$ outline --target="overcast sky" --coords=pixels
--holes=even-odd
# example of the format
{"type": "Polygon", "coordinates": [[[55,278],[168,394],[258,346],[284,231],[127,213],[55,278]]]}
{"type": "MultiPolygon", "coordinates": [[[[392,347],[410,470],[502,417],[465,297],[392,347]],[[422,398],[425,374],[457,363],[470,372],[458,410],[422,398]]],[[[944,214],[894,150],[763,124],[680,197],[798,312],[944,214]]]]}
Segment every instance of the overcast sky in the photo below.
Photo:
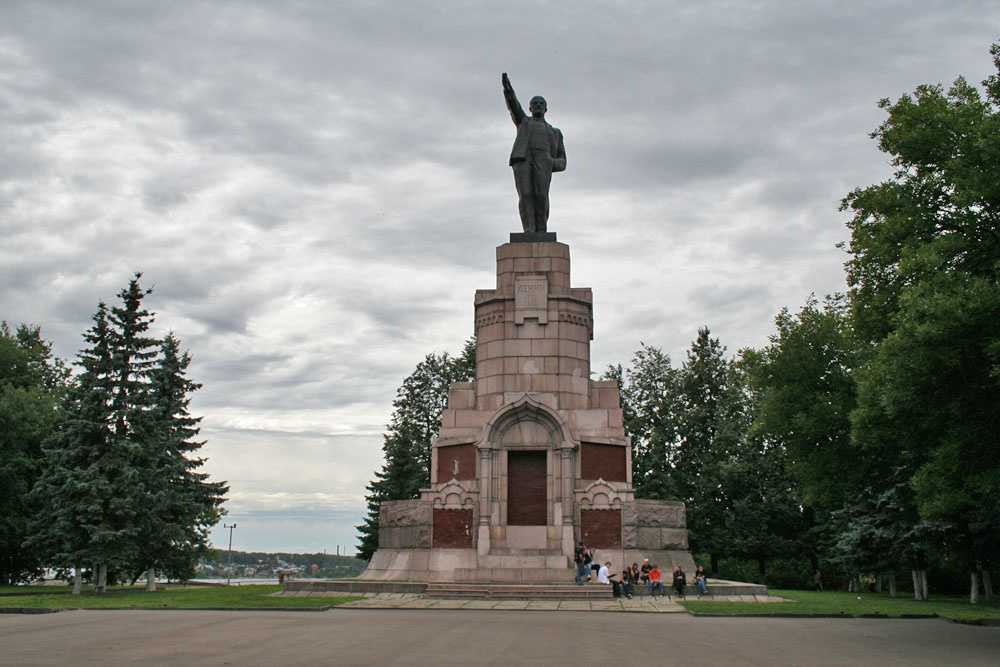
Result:
{"type": "Polygon", "coordinates": [[[0,319],[40,324],[60,355],[72,359],[99,300],[110,300],[135,271],[143,271],[160,329],[173,329],[194,357],[190,376],[204,384],[193,405],[203,421],[210,472],[231,484],[228,522],[238,522],[233,547],[296,551],[351,548],[396,387],[428,351],[456,351],[473,332],[472,292],[494,286],[494,248],[520,227],[507,159],[514,133],[500,90],[499,73],[507,70],[522,102],[539,93],[548,99],[548,118],[565,136],[569,170],[553,177],[550,228],[571,246],[574,285],[594,288],[593,369],[628,360],[641,341],[662,347],[679,362],[699,326],[707,324],[730,350],[764,344],[780,307],[798,308],[809,295],[843,290],[845,219],[837,204],[850,189],[887,178],[890,168],[868,135],[883,118],[877,99],[898,96],[925,82],[950,82],[960,73],[977,84],[991,72],[988,50],[1000,24],[1000,4],[994,2],[722,2],[360,3],[7,2],[0,3],[0,319]]]}

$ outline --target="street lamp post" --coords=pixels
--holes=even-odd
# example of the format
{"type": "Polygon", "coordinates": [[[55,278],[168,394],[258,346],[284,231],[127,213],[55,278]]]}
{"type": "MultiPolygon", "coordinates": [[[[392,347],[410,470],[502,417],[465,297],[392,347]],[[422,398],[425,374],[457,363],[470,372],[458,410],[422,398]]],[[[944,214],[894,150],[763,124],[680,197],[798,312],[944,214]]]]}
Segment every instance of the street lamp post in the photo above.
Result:
{"type": "Polygon", "coordinates": [[[232,541],[233,531],[237,526],[236,522],[233,524],[224,524],[224,528],[229,529],[229,546],[228,550],[229,554],[229,565],[227,573],[227,585],[229,585],[232,571],[232,541]]]}

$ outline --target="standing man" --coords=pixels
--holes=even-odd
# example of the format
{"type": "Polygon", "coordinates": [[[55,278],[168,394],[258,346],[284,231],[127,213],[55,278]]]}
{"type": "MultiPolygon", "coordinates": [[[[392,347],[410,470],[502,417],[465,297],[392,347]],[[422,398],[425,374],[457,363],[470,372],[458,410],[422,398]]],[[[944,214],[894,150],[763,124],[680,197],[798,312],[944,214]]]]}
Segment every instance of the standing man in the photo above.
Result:
{"type": "Polygon", "coordinates": [[[502,73],[502,84],[505,101],[517,130],[516,138],[511,153],[509,163],[513,169],[515,184],[519,199],[519,211],[524,232],[546,232],[549,213],[549,189],[552,173],[566,170],[566,158],[561,131],[551,126],[544,118],[548,105],[542,96],[534,96],[529,103],[530,116],[526,115],[517,98],[506,73],[502,73]]]}

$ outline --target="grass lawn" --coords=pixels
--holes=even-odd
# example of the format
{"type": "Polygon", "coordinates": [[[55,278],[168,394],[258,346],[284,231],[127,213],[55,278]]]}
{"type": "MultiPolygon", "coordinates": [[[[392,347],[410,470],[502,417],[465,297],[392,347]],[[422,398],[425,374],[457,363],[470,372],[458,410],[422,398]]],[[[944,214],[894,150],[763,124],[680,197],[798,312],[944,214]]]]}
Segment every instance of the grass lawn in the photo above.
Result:
{"type": "Polygon", "coordinates": [[[1000,602],[970,604],[967,597],[932,596],[929,601],[916,601],[904,594],[891,598],[888,594],[870,593],[822,592],[770,589],[771,594],[786,598],[788,602],[764,603],[742,602],[714,602],[691,599],[679,602],[690,611],[698,615],[763,615],[814,614],[856,616],[876,614],[892,617],[920,614],[926,615],[931,614],[954,620],[1000,619],[1000,602]]]}
{"type": "Polygon", "coordinates": [[[356,596],[330,597],[271,597],[272,593],[281,589],[279,585],[242,585],[223,587],[171,587],[154,592],[147,592],[140,587],[132,588],[114,588],[102,596],[88,591],[78,596],[72,595],[69,588],[31,587],[32,595],[0,595],[0,607],[10,608],[89,609],[129,608],[142,609],[267,608],[315,608],[333,606],[360,599],[356,596]]]}

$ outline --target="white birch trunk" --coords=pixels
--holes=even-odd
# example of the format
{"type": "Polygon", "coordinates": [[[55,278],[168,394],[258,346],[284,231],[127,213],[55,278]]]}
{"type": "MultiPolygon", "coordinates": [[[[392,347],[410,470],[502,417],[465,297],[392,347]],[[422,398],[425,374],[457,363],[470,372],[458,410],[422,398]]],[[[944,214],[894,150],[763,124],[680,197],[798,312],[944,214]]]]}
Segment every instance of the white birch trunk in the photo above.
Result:
{"type": "Polygon", "coordinates": [[[895,598],[897,594],[896,585],[896,577],[895,572],[888,575],[888,585],[890,598],[891,597],[895,598]]]}
{"type": "Polygon", "coordinates": [[[72,595],[80,595],[82,588],[82,574],[80,565],[76,564],[74,568],[73,584],[72,595]]]}
{"type": "Polygon", "coordinates": [[[991,575],[988,569],[984,569],[982,572],[982,580],[984,599],[988,602],[993,601],[993,591],[991,575]]]}
{"type": "Polygon", "coordinates": [[[146,583],[145,590],[148,592],[155,592],[157,589],[157,587],[155,575],[155,571],[151,568],[146,571],[146,583]]]}
{"type": "Polygon", "coordinates": [[[970,604],[977,604],[979,600],[979,571],[973,570],[970,575],[971,582],[970,591],[970,604]]]}
{"type": "Polygon", "coordinates": [[[913,596],[914,600],[920,600],[922,599],[921,595],[922,591],[921,579],[918,570],[912,568],[911,572],[911,576],[913,585],[913,596]]]}
{"type": "Polygon", "coordinates": [[[926,602],[929,598],[928,584],[927,569],[920,569],[921,581],[921,599],[926,602]]]}
{"type": "Polygon", "coordinates": [[[106,592],[107,572],[107,564],[102,562],[98,566],[97,575],[97,579],[95,587],[95,592],[102,594],[106,592]]]}

